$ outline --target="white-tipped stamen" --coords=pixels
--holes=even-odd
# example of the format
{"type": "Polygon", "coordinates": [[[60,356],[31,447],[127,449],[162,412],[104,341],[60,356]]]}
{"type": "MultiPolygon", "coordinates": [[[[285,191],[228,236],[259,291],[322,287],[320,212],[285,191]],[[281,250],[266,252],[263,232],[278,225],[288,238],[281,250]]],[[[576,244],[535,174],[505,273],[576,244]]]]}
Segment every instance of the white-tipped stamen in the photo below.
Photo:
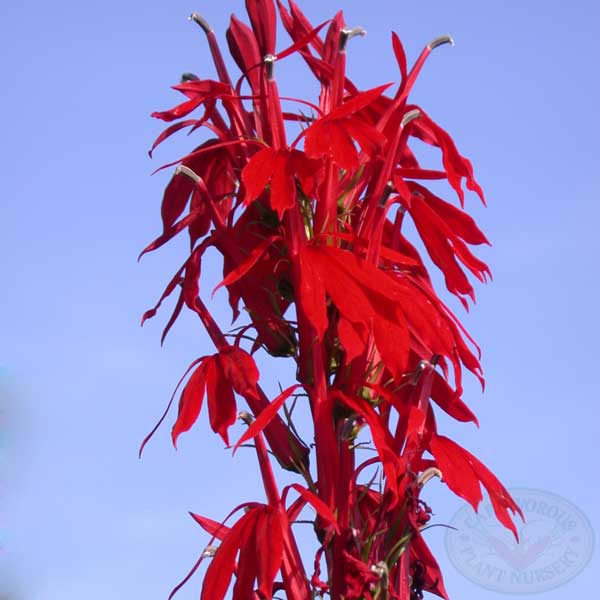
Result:
{"type": "Polygon", "coordinates": [[[179,165],[175,170],[175,175],[182,174],[186,176],[196,183],[199,183],[201,179],[193,170],[188,167],[184,165],[179,165]]]}
{"type": "Polygon", "coordinates": [[[343,28],[340,34],[339,48],[340,52],[344,52],[346,48],[348,41],[354,37],[359,36],[364,37],[367,33],[365,29],[359,26],[352,28],[343,28]]]}
{"type": "Polygon", "coordinates": [[[387,200],[394,190],[394,185],[392,181],[391,180],[387,182],[381,197],[378,204],[379,207],[385,207],[387,203],[387,200]]]}
{"type": "Polygon", "coordinates": [[[447,44],[454,46],[454,41],[452,37],[448,34],[438,37],[433,40],[428,44],[428,49],[432,50],[442,45],[447,44]]]}
{"type": "Polygon", "coordinates": [[[207,34],[211,33],[213,30],[209,24],[204,17],[197,13],[193,12],[188,18],[188,20],[197,23],[204,31],[207,34]]]}
{"type": "Polygon", "coordinates": [[[389,569],[385,561],[380,561],[375,564],[370,566],[370,570],[381,579],[389,574],[389,569]]]}
{"type": "Polygon", "coordinates": [[[217,547],[209,545],[203,551],[201,556],[204,558],[214,557],[217,551],[217,547]]]}
{"type": "Polygon", "coordinates": [[[265,64],[267,76],[267,79],[272,80],[274,73],[274,64],[277,59],[276,55],[270,54],[263,57],[263,63],[265,64]]]}
{"type": "Polygon", "coordinates": [[[434,467],[430,467],[423,472],[417,479],[417,485],[421,488],[430,480],[434,477],[438,477],[438,478],[442,479],[442,472],[438,468],[434,467]]]}
{"type": "Polygon", "coordinates": [[[402,128],[404,128],[407,124],[421,116],[421,111],[418,109],[413,109],[409,111],[403,116],[401,123],[402,128]]]}
{"type": "Polygon", "coordinates": [[[245,424],[249,426],[254,422],[254,418],[251,414],[246,411],[240,411],[237,416],[237,418],[244,422],[245,424]]]}

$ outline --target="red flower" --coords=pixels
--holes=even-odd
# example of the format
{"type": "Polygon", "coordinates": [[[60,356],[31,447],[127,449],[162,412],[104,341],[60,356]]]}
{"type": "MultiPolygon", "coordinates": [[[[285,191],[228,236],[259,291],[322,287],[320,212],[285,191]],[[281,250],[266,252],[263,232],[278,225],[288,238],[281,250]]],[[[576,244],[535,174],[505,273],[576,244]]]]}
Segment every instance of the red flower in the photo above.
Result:
{"type": "Polygon", "coordinates": [[[176,445],[178,436],[191,428],[199,416],[206,391],[211,429],[222,436],[225,443],[229,445],[227,429],[235,422],[237,413],[234,392],[244,396],[257,396],[258,370],[251,356],[239,348],[230,346],[225,350],[201,360],[193,372],[181,395],[178,416],[172,430],[173,445],[176,445]]]}
{"type": "Polygon", "coordinates": [[[232,79],[211,26],[197,13],[191,17],[205,32],[219,80],[204,80],[188,73],[175,88],[187,98],[180,105],[152,115],[171,124],[153,143],[151,151],[180,130],[208,134],[186,156],[165,166],[179,164],[165,191],[161,208],[162,232],[142,253],[153,251],[186,230],[190,240],[189,255],[168,283],[156,306],[145,313],[143,320],[153,317],[170,295],[180,290],[162,339],[186,308],[197,316],[218,350],[191,363],[172,433],[173,443],[197,421],[206,396],[210,427],[229,445],[229,429],[238,415],[249,427],[235,445],[254,445],[267,502],[239,505],[247,510],[231,527],[194,514],[194,518],[212,538],[200,561],[211,557],[202,588],[201,600],[222,600],[231,586],[233,600],[265,600],[282,589],[289,600],[303,600],[328,593],[332,600],[414,600],[427,591],[447,599],[440,570],[426,543],[424,529],[432,513],[419,497],[422,486],[433,475],[440,476],[449,489],[477,508],[486,488],[499,521],[516,533],[510,513],[521,512],[503,485],[477,458],[438,431],[436,416],[440,409],[459,422],[478,421],[463,399],[462,371],[470,371],[483,383],[478,347],[435,290],[424,259],[403,228],[405,216],[411,218],[427,254],[444,276],[447,289],[465,305],[476,298],[470,275],[484,283],[491,275],[488,266],[473,254],[473,247],[489,242],[464,209],[465,187],[485,199],[468,160],[461,154],[449,134],[407,99],[432,49],[451,40],[447,35],[428,44],[410,69],[399,36],[392,34],[392,46],[401,78],[394,93],[388,84],[362,91],[345,75],[349,42],[363,30],[346,28],[342,12],[315,28],[294,2],[277,2],[281,22],[293,41],[277,53],[276,5],[272,0],[245,0],[250,26],[232,16],[227,35],[228,47],[241,75],[232,79]],[[236,329],[225,334],[203,301],[202,262],[207,250],[223,259],[223,280],[215,290],[225,287],[236,329]],[[275,75],[293,53],[302,57],[320,88],[316,101],[281,97],[275,75]],[[259,386],[259,372],[252,355],[263,350],[271,357],[293,361],[297,379],[270,402],[259,386]],[[308,579],[290,524],[307,520],[311,513],[318,544],[313,577],[308,579]],[[411,147],[415,138],[441,150],[441,167],[421,165],[411,147]],[[460,208],[431,192],[426,185],[431,179],[446,182],[458,196],[460,208]],[[298,477],[279,493],[270,456],[298,477]],[[293,420],[298,409],[311,416],[313,428],[299,427],[312,443],[303,442],[293,420]],[[242,397],[253,414],[238,410],[236,396],[242,397]],[[367,444],[375,451],[365,458],[360,450],[367,444]],[[288,507],[289,492],[299,495],[288,507]]]}

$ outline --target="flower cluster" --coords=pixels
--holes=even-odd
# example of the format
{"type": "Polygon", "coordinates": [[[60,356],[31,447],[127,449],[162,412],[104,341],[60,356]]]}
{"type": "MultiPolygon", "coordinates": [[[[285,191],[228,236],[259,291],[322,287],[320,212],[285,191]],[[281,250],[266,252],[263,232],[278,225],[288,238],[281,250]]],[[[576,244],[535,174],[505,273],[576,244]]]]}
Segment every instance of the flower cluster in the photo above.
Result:
{"type": "Polygon", "coordinates": [[[478,422],[462,398],[462,379],[465,368],[483,382],[477,346],[433,288],[427,265],[403,231],[403,220],[410,217],[432,263],[442,272],[447,289],[465,305],[475,295],[468,274],[484,282],[490,270],[470,249],[488,241],[464,208],[464,187],[484,198],[469,161],[461,155],[449,134],[408,99],[418,75],[432,49],[453,40],[444,36],[428,44],[410,70],[399,37],[391,34],[401,82],[361,91],[345,74],[349,40],[365,32],[346,27],[342,12],[315,28],[293,1],[246,0],[249,26],[233,15],[225,39],[242,76],[232,79],[211,26],[197,13],[190,17],[205,31],[218,78],[202,80],[189,72],[175,88],[186,101],[153,117],[172,123],[156,141],[152,149],[176,132],[202,130],[208,134],[189,154],[168,166],[178,165],[163,195],[161,235],[143,251],[153,251],[184,231],[189,235],[191,252],[167,286],[157,305],[143,316],[148,320],[170,294],[179,294],[163,338],[185,307],[198,315],[217,351],[194,361],[182,379],[178,414],[172,429],[173,443],[198,420],[205,396],[210,427],[229,445],[229,427],[240,417],[249,427],[235,445],[253,444],[265,490],[265,501],[240,504],[222,521],[191,515],[211,538],[199,561],[210,560],[202,587],[201,600],[222,600],[233,582],[233,599],[271,599],[277,592],[292,600],[329,596],[334,600],[416,599],[426,591],[446,597],[442,576],[422,534],[431,512],[419,495],[423,486],[434,475],[476,509],[486,488],[499,521],[517,534],[510,513],[521,512],[502,484],[474,455],[438,431],[435,414],[441,410],[460,422],[478,422]],[[199,281],[204,253],[212,246],[223,256],[223,281],[235,321],[243,308],[249,320],[233,333],[223,333],[202,300],[199,281]],[[316,102],[281,97],[275,75],[291,54],[300,55],[321,87],[316,102]],[[258,351],[296,364],[297,381],[272,400],[263,392],[253,355],[258,351]],[[316,547],[313,568],[302,563],[292,527],[309,506],[313,510],[316,547]],[[290,405],[304,402],[312,419],[314,438],[302,441],[293,423],[290,405]],[[440,150],[440,170],[422,167],[410,146],[415,139],[440,150]],[[431,192],[424,183],[444,179],[458,196],[460,208],[431,192]],[[298,476],[298,482],[279,489],[270,458],[298,476]],[[292,44],[279,51],[276,42],[277,13],[292,44]],[[366,439],[374,452],[364,453],[366,439]]]}

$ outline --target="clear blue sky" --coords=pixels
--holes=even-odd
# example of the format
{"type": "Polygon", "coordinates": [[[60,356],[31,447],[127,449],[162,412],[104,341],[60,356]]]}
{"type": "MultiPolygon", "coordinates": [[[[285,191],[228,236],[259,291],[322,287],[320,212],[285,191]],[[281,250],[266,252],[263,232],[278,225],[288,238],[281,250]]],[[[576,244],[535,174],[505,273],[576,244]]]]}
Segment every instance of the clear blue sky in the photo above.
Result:
{"type": "MultiPolygon", "coordinates": [[[[0,8],[1,140],[0,260],[3,285],[0,315],[1,410],[5,413],[0,466],[0,596],[13,600],[164,599],[208,541],[186,513],[189,509],[217,519],[242,500],[261,498],[255,463],[241,452],[233,461],[203,422],[173,451],[165,425],[138,463],[137,446],[162,411],[172,387],[189,362],[212,348],[193,319],[182,319],[162,350],[159,346],[161,316],[140,330],[139,317],[155,300],[183,257],[184,241],[136,263],[137,252],[159,232],[159,203],[167,175],[148,176],[154,167],[178,156],[186,140],[163,147],[152,163],[145,153],[162,126],[148,115],[179,100],[169,88],[185,70],[212,77],[205,39],[186,18],[192,9],[203,13],[219,33],[224,31],[230,11],[242,15],[242,2],[123,1],[3,3],[0,8]]],[[[473,197],[468,202],[494,246],[485,251],[495,282],[479,290],[477,307],[464,320],[483,348],[488,389],[483,397],[472,384],[465,399],[480,417],[481,429],[443,423],[445,430],[484,460],[508,486],[538,488],[566,497],[589,516],[597,532],[600,520],[598,384],[599,164],[598,4],[592,0],[527,2],[306,0],[300,4],[316,23],[343,7],[349,24],[365,26],[369,36],[352,41],[348,68],[357,85],[366,88],[398,77],[389,41],[391,28],[399,32],[412,59],[429,40],[449,31],[457,46],[439,48],[431,58],[416,89],[415,100],[453,134],[460,149],[472,159],[490,205],[482,210],[473,197]]],[[[429,539],[444,569],[449,592],[454,600],[493,600],[501,596],[475,586],[455,571],[445,555],[442,529],[432,529],[429,539]]],[[[597,553],[584,574],[544,597],[552,600],[589,596],[600,568],[597,553]]],[[[447,522],[462,503],[436,483],[427,494],[440,523],[447,522]]],[[[294,95],[306,89],[306,72],[291,64],[280,85],[294,95]]],[[[200,581],[196,578],[179,596],[182,600],[198,598],[200,581]]],[[[289,385],[290,378],[264,370],[264,380],[289,385]]],[[[207,271],[205,289],[218,277],[216,262],[207,271]]]]}

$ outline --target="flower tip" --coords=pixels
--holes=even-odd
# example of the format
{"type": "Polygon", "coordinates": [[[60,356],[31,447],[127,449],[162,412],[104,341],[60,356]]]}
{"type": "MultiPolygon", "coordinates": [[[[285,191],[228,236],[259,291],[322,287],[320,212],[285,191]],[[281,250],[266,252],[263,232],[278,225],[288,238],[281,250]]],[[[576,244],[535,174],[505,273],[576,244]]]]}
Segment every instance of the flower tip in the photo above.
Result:
{"type": "Polygon", "coordinates": [[[438,478],[442,479],[442,472],[438,468],[434,467],[430,467],[423,472],[417,479],[417,485],[421,488],[430,480],[434,477],[438,477],[438,478]]]}
{"type": "Polygon", "coordinates": [[[206,20],[206,19],[199,14],[193,11],[188,18],[188,20],[197,23],[203,30],[206,34],[212,33],[212,28],[206,20]]]}
{"type": "Polygon", "coordinates": [[[188,167],[184,165],[179,165],[175,170],[175,175],[183,174],[189,178],[196,183],[199,183],[200,178],[193,170],[188,167]]]}
{"type": "Polygon", "coordinates": [[[348,41],[354,37],[359,36],[363,37],[366,36],[367,32],[364,28],[358,26],[353,28],[345,28],[341,30],[340,37],[339,48],[341,52],[345,51],[346,47],[348,41]]]}
{"type": "Polygon", "coordinates": [[[418,109],[413,109],[409,111],[403,116],[401,123],[402,129],[412,121],[420,117],[422,112],[418,109]]]}
{"type": "Polygon", "coordinates": [[[237,416],[237,418],[244,422],[246,425],[250,425],[254,422],[254,418],[251,414],[246,411],[240,411],[237,416]]]}
{"type": "Polygon", "coordinates": [[[436,38],[429,43],[428,47],[430,51],[442,45],[447,44],[454,46],[454,40],[449,34],[445,34],[436,38]]]}

